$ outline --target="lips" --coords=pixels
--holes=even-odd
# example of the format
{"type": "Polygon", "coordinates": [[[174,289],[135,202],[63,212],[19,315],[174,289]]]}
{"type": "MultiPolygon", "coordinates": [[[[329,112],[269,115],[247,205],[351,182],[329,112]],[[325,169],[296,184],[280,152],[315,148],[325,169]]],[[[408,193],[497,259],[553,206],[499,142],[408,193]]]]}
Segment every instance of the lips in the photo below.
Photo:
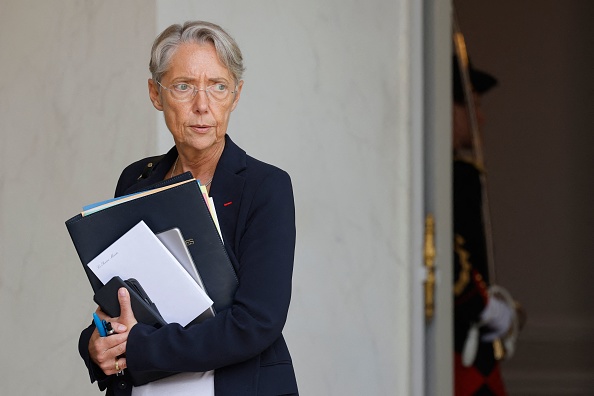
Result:
{"type": "Polygon", "coordinates": [[[191,125],[190,128],[195,131],[199,133],[204,133],[208,131],[208,130],[213,127],[210,125],[203,125],[197,124],[199,125],[191,125]]]}

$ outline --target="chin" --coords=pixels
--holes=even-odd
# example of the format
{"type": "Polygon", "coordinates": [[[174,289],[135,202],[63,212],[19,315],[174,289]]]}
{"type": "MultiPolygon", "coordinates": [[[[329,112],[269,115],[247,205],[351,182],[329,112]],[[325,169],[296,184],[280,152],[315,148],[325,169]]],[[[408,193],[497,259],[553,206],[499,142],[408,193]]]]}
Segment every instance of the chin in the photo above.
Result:
{"type": "Polygon", "coordinates": [[[218,139],[215,137],[206,135],[204,136],[194,137],[190,140],[186,140],[182,145],[193,150],[198,151],[203,151],[208,150],[220,144],[225,139],[218,139]]]}

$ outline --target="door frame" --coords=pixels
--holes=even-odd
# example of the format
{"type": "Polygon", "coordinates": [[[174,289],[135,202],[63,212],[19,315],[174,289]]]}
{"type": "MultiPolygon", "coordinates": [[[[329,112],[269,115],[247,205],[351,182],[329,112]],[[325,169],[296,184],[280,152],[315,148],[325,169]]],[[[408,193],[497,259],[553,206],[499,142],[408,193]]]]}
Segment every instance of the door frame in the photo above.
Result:
{"type": "Polygon", "coordinates": [[[451,166],[452,162],[451,145],[451,19],[452,5],[451,0],[424,0],[411,2],[412,23],[410,60],[411,74],[411,164],[413,184],[412,257],[416,264],[411,272],[412,296],[412,364],[411,395],[448,396],[453,395],[453,310],[452,287],[452,220],[451,199],[452,183],[451,166]],[[424,284],[427,274],[424,264],[425,218],[430,214],[435,218],[435,274],[434,315],[431,320],[426,320],[424,312],[425,307],[424,284]]]}

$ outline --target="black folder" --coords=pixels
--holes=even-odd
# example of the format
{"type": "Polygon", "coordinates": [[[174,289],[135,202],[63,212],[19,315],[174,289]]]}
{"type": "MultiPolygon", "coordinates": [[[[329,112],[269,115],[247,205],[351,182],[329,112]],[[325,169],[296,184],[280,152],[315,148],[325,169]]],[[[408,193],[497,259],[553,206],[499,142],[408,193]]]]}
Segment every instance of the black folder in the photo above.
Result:
{"type": "MultiPolygon", "coordinates": [[[[177,227],[185,238],[194,262],[203,282],[205,290],[214,303],[213,307],[216,313],[231,306],[238,283],[234,268],[225,249],[197,182],[192,181],[124,202],[85,216],[79,214],[66,221],[67,228],[94,292],[98,291],[104,285],[88,267],[88,263],[139,222],[143,220],[155,234],[177,227]]],[[[160,187],[191,179],[191,173],[187,173],[154,185],[148,189],[160,187]]]]}

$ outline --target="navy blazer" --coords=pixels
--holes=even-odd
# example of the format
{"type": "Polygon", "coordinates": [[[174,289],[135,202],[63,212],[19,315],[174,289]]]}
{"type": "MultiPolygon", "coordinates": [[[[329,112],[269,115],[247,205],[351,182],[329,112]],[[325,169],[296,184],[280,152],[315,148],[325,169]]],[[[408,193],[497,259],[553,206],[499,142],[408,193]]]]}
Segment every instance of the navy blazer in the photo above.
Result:
{"type": "MultiPolygon", "coordinates": [[[[200,324],[184,328],[177,324],[169,324],[159,329],[139,323],[132,328],[128,338],[126,354],[128,370],[135,371],[155,370],[177,372],[197,372],[215,370],[215,396],[269,396],[297,394],[297,385],[290,355],[281,332],[286,320],[290,300],[295,241],[295,214],[292,188],[289,175],[280,169],[250,157],[226,135],[226,145],[216,168],[210,192],[215,205],[226,249],[237,273],[239,284],[232,306],[200,324]]],[[[154,157],[135,162],[124,170],[118,182],[115,195],[119,196],[140,190],[164,179],[177,157],[177,151],[174,146],[156,165],[147,167],[154,157]]],[[[93,329],[92,325],[81,333],[79,351],[88,367],[92,382],[97,380],[101,390],[107,389],[107,395],[131,395],[131,385],[128,376],[107,376],[89,358],[88,345],[93,329]]]]}

